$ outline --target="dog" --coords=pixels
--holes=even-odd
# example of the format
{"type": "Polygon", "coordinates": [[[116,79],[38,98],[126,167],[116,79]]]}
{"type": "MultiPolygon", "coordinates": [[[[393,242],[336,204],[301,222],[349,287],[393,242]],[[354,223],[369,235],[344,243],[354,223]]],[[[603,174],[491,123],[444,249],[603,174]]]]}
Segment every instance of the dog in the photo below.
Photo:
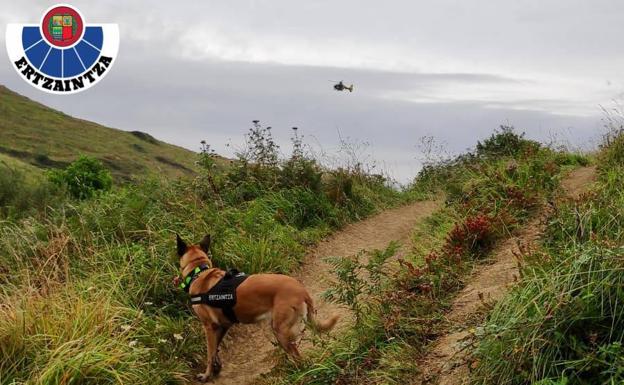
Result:
{"type": "Polygon", "coordinates": [[[287,354],[297,362],[301,358],[296,343],[303,331],[305,320],[315,331],[324,332],[331,330],[339,318],[336,314],[323,322],[314,318],[315,312],[313,301],[303,284],[292,277],[279,274],[254,274],[247,276],[234,272],[230,273],[213,266],[210,256],[211,237],[207,234],[198,245],[189,245],[176,234],[177,250],[183,286],[190,293],[193,310],[203,325],[207,348],[206,369],[204,373],[197,376],[200,381],[205,382],[219,375],[222,365],[217,353],[219,345],[230,327],[236,322],[247,323],[256,323],[268,318],[277,341],[287,354]],[[231,294],[209,294],[224,284],[235,288],[231,294]],[[225,299],[230,304],[235,301],[232,307],[220,307],[218,301],[214,307],[208,298],[225,299]]]}

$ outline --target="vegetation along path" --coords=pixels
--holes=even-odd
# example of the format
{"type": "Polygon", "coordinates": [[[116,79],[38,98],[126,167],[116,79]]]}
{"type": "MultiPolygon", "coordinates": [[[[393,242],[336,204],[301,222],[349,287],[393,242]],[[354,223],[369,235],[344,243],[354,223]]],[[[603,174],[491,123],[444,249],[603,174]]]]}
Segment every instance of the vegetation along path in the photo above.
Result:
{"type": "MultiPolygon", "coordinates": [[[[351,318],[348,310],[329,303],[325,303],[320,299],[321,295],[329,286],[328,280],[332,277],[331,266],[324,261],[326,257],[354,255],[364,249],[383,249],[390,241],[398,241],[406,244],[416,223],[434,212],[439,207],[439,202],[423,201],[388,210],[368,219],[349,225],[322,242],[306,256],[304,264],[296,276],[302,281],[314,299],[318,315],[321,319],[331,314],[340,314],[342,326],[351,318]]],[[[219,378],[213,383],[222,385],[229,384],[243,385],[251,382],[262,374],[267,372],[275,365],[274,354],[276,348],[273,343],[274,339],[267,323],[259,325],[236,325],[225,340],[220,353],[224,366],[219,378]]]]}
{"type": "MultiPolygon", "coordinates": [[[[537,215],[512,237],[498,245],[492,254],[493,263],[484,267],[476,272],[465,287],[455,299],[447,316],[447,320],[450,326],[447,333],[443,335],[434,342],[429,353],[421,365],[421,374],[413,384],[461,385],[469,383],[469,364],[465,359],[467,351],[470,346],[471,331],[475,318],[479,318],[479,312],[484,303],[492,303],[502,298],[508,288],[519,276],[517,261],[514,255],[517,249],[528,248],[538,240],[544,228],[544,221],[545,215],[537,215]]],[[[585,191],[595,178],[595,167],[584,167],[572,171],[562,182],[562,188],[569,197],[575,198],[585,191]]]]}

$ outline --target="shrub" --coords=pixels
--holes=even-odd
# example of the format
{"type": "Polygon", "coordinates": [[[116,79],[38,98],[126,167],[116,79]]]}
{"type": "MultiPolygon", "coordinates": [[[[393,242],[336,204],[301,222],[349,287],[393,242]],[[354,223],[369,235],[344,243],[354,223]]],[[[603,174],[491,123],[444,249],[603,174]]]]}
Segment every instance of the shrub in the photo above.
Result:
{"type": "Polygon", "coordinates": [[[63,170],[54,170],[49,173],[49,179],[57,185],[66,187],[70,194],[75,198],[80,199],[84,199],[92,197],[96,192],[109,190],[112,185],[112,177],[110,173],[99,160],[86,156],[81,156],[63,170]]]}
{"type": "Polygon", "coordinates": [[[445,253],[459,259],[464,255],[477,256],[481,255],[488,251],[495,239],[492,223],[492,218],[484,214],[480,214],[472,217],[467,217],[463,223],[456,224],[449,234],[446,243],[443,248],[445,253]]]}
{"type": "Polygon", "coordinates": [[[198,194],[203,200],[214,199],[221,201],[220,186],[222,183],[217,169],[216,152],[202,139],[200,150],[196,164],[199,170],[199,175],[194,181],[194,186],[198,194]]]}
{"type": "Polygon", "coordinates": [[[314,159],[299,158],[291,158],[283,164],[280,174],[280,185],[284,188],[300,187],[305,188],[316,193],[320,193],[322,190],[322,182],[321,184],[322,170],[314,159]]]}
{"type": "Polygon", "coordinates": [[[353,191],[354,179],[346,169],[338,169],[337,170],[326,174],[324,184],[325,188],[325,192],[331,202],[338,206],[344,206],[354,196],[353,191]]]}
{"type": "Polygon", "coordinates": [[[367,262],[363,257],[367,253],[361,252],[353,256],[337,257],[327,259],[334,269],[337,280],[332,287],[323,294],[327,300],[347,306],[352,310],[356,320],[355,328],[362,327],[365,313],[371,312],[380,302],[371,301],[371,296],[378,296],[388,283],[388,278],[385,273],[385,262],[394,255],[398,248],[398,244],[393,242],[388,245],[385,250],[375,250],[369,253],[367,262]]]}
{"type": "Polygon", "coordinates": [[[272,136],[271,127],[263,127],[258,120],[253,120],[253,126],[245,136],[245,147],[236,152],[237,159],[224,177],[224,189],[233,192],[228,194],[229,200],[233,203],[251,200],[276,187],[279,179],[279,158],[278,154],[279,148],[272,136]]]}
{"type": "Polygon", "coordinates": [[[541,145],[537,142],[524,139],[525,133],[517,134],[512,126],[500,126],[500,129],[498,130],[487,139],[482,142],[477,142],[476,151],[477,156],[494,157],[500,157],[505,156],[516,157],[522,153],[535,152],[541,145]]]}
{"type": "MultiPolygon", "coordinates": [[[[550,162],[556,161],[558,157],[553,157],[554,152],[548,148],[544,148],[537,142],[525,139],[523,134],[517,134],[512,126],[501,126],[502,127],[484,141],[478,143],[475,150],[450,159],[444,159],[440,161],[425,163],[408,189],[418,195],[436,193],[442,189],[447,195],[448,200],[454,200],[463,199],[467,182],[472,181],[476,182],[486,180],[483,176],[483,172],[504,172],[500,168],[503,164],[508,169],[504,171],[510,179],[518,180],[517,176],[537,176],[526,172],[519,175],[514,167],[538,164],[546,159],[550,162]]],[[[561,163],[572,162],[572,160],[560,156],[561,163]]],[[[559,170],[554,170],[553,176],[559,170]]],[[[535,186],[534,189],[542,186],[535,186]]]]}
{"type": "Polygon", "coordinates": [[[310,190],[316,193],[322,192],[322,181],[321,183],[322,172],[321,168],[315,159],[307,157],[304,151],[303,136],[298,136],[298,127],[293,127],[293,136],[291,139],[293,146],[292,156],[287,161],[283,163],[280,175],[280,185],[285,188],[294,187],[302,187],[310,190]]]}

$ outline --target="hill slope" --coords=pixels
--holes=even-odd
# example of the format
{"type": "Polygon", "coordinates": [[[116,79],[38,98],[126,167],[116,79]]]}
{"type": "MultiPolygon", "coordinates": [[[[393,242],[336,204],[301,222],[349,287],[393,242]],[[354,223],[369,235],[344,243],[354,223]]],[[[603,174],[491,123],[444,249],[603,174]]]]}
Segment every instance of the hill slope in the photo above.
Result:
{"type": "Polygon", "coordinates": [[[94,156],[102,161],[118,179],[127,180],[134,176],[144,175],[148,173],[158,173],[174,177],[193,173],[195,157],[194,152],[169,144],[157,140],[148,134],[136,131],[130,132],[105,127],[95,123],[75,118],[37,103],[0,85],[0,154],[5,154],[42,168],[62,167],[77,158],[79,154],[94,156]]]}

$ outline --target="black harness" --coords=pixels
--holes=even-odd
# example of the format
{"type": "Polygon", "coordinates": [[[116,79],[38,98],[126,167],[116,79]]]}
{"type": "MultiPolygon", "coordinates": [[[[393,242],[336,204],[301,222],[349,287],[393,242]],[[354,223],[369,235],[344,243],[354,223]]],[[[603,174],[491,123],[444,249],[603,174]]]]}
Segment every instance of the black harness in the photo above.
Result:
{"type": "MultiPolygon", "coordinates": [[[[192,305],[202,304],[221,309],[230,322],[237,324],[238,320],[232,308],[236,305],[236,288],[249,276],[244,273],[242,273],[235,269],[232,269],[227,271],[223,278],[216,283],[208,292],[190,296],[190,301],[192,305]]],[[[183,281],[180,287],[188,293],[191,284],[198,276],[202,272],[210,268],[204,264],[195,268],[183,281]]]]}

